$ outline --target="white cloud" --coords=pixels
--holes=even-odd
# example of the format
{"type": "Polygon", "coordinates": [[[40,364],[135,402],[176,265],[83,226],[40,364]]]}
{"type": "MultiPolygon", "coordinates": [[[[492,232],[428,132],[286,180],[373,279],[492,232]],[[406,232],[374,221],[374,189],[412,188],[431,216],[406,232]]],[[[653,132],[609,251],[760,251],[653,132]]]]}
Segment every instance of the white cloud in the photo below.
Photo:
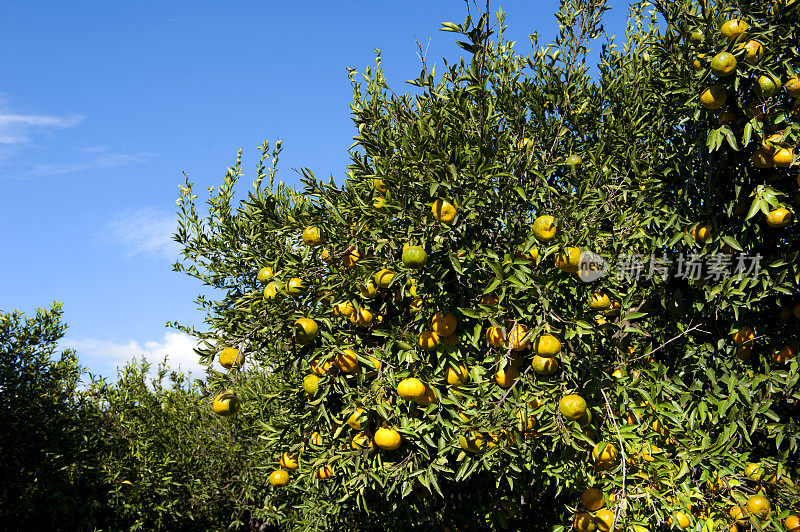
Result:
{"type": "Polygon", "coordinates": [[[173,260],[177,259],[180,248],[177,242],[171,239],[177,227],[176,216],[151,207],[135,210],[129,210],[122,213],[106,225],[103,229],[102,239],[124,248],[128,257],[139,255],[146,255],[173,260]]]}
{"type": "Polygon", "coordinates": [[[47,132],[57,129],[65,129],[75,127],[86,118],[79,115],[70,115],[65,117],[42,115],[5,113],[0,109],[0,144],[13,145],[26,144],[32,142],[32,136],[38,132],[47,132]]]}
{"type": "Polygon", "coordinates": [[[81,364],[88,367],[90,372],[110,377],[114,375],[116,369],[120,369],[130,360],[143,358],[153,365],[151,373],[155,371],[158,364],[167,356],[167,365],[172,369],[181,371],[187,374],[192,378],[202,378],[205,374],[205,368],[199,364],[199,356],[193,351],[197,344],[196,340],[186,333],[174,331],[167,331],[161,341],[146,341],[143,345],[133,339],[123,343],[116,343],[111,341],[91,338],[65,338],[60,343],[61,347],[74,349],[77,353],[81,364]]]}
{"type": "Polygon", "coordinates": [[[141,153],[137,154],[110,154],[98,155],[88,160],[58,163],[36,163],[28,165],[23,165],[19,174],[12,176],[18,179],[24,179],[48,176],[120,166],[140,162],[144,162],[157,155],[149,153],[141,153]]]}

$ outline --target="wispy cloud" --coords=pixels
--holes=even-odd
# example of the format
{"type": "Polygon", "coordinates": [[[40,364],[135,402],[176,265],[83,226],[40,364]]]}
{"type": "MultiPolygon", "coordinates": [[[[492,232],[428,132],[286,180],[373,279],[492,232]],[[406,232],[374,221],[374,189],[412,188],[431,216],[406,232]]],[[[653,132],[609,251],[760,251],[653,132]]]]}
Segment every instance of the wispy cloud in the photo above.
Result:
{"type": "Polygon", "coordinates": [[[128,210],[122,213],[106,225],[103,229],[101,238],[107,242],[121,247],[128,257],[141,255],[167,259],[172,261],[178,258],[180,247],[172,238],[177,223],[175,215],[152,207],[133,210],[128,210]]]}
{"type": "Polygon", "coordinates": [[[82,122],[85,118],[79,115],[73,115],[62,117],[56,116],[25,114],[12,114],[3,112],[2,108],[3,102],[0,98],[0,144],[11,145],[17,145],[30,143],[35,133],[47,132],[57,129],[63,129],[75,127],[82,122]]]}
{"type": "Polygon", "coordinates": [[[138,154],[109,154],[99,155],[88,160],[58,163],[36,163],[25,166],[21,168],[16,176],[11,176],[21,179],[49,176],[121,166],[134,163],[144,162],[157,155],[148,153],[140,153],[138,154]]]}
{"type": "Polygon", "coordinates": [[[147,361],[156,366],[166,357],[168,366],[172,369],[179,370],[188,374],[193,378],[202,378],[205,373],[205,368],[199,364],[199,356],[193,351],[197,344],[196,340],[185,332],[167,331],[161,340],[146,341],[142,344],[133,340],[121,343],[93,338],[65,338],[60,343],[61,347],[74,349],[78,354],[81,364],[88,367],[92,373],[99,373],[107,377],[112,377],[115,370],[121,368],[130,360],[143,358],[147,361]]]}

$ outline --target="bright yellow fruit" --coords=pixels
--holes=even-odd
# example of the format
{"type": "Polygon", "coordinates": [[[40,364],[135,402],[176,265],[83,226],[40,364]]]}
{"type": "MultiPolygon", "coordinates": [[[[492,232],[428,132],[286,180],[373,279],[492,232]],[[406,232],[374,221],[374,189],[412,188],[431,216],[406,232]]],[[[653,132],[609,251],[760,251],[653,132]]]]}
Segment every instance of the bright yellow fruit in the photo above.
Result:
{"type": "Polygon", "coordinates": [[[304,229],[302,234],[302,238],[305,243],[310,246],[316,246],[320,244],[322,240],[319,228],[315,226],[309,226],[304,229]]]}
{"type": "Polygon", "coordinates": [[[717,85],[706,88],[700,95],[700,101],[702,106],[707,109],[714,110],[719,109],[724,106],[727,100],[727,94],[725,90],[722,86],[717,85]]]}
{"type": "Polygon", "coordinates": [[[532,228],[535,236],[539,241],[545,242],[549,242],[556,236],[557,228],[554,217],[550,215],[543,215],[538,217],[534,220],[532,228]]]}
{"type": "Polygon", "coordinates": [[[397,394],[403,399],[413,401],[422,398],[426,393],[426,387],[424,383],[418,379],[413,377],[412,377],[401,380],[397,387],[397,394]]]}
{"type": "Polygon", "coordinates": [[[455,368],[451,365],[446,368],[445,375],[447,384],[455,388],[467,382],[469,376],[467,367],[463,364],[459,364],[457,368],[455,368]]]}
{"type": "Polygon", "coordinates": [[[446,200],[439,199],[432,204],[431,208],[434,218],[441,223],[449,224],[455,217],[457,211],[457,207],[446,200]]]}
{"type": "Polygon", "coordinates": [[[559,410],[564,417],[570,420],[577,420],[586,414],[587,408],[587,403],[582,397],[576,394],[570,394],[562,397],[559,402],[558,406],[559,410]]]}
{"type": "Polygon", "coordinates": [[[227,347],[220,351],[218,356],[220,364],[224,367],[229,369],[233,367],[240,367],[243,365],[245,358],[243,353],[240,353],[238,349],[231,347],[227,347]]]}
{"type": "Polygon", "coordinates": [[[282,470],[275,470],[269,475],[268,480],[269,484],[275,487],[281,487],[286,486],[289,482],[289,472],[282,470]]]}
{"type": "Polygon", "coordinates": [[[539,357],[550,358],[557,356],[560,352],[562,348],[562,344],[558,338],[550,334],[544,334],[536,339],[534,343],[534,351],[539,357]]]}
{"type": "Polygon", "coordinates": [[[214,412],[221,416],[227,417],[228,416],[235,415],[241,408],[240,402],[234,392],[230,390],[226,390],[226,391],[216,396],[212,404],[212,408],[214,412]]]}
{"type": "Polygon", "coordinates": [[[280,459],[279,463],[282,468],[289,470],[294,470],[298,469],[299,465],[298,459],[296,456],[292,456],[288,453],[283,453],[280,459]]]}
{"type": "Polygon", "coordinates": [[[373,440],[376,446],[385,450],[393,450],[399,448],[402,442],[402,436],[394,429],[382,427],[375,432],[373,440]]]}

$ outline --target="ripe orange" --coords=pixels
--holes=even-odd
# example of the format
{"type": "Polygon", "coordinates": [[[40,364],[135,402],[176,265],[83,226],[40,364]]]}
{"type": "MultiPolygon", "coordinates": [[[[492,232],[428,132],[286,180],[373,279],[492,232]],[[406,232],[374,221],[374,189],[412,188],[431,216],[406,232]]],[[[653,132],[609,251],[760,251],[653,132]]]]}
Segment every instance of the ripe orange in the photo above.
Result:
{"type": "Polygon", "coordinates": [[[740,345],[744,345],[752,343],[755,337],[755,333],[752,327],[746,325],[742,327],[733,334],[733,340],[735,344],[740,345]]]}
{"type": "Polygon", "coordinates": [[[282,295],[285,286],[283,282],[277,281],[270,281],[267,285],[264,290],[264,297],[269,300],[275,299],[282,295]]]}
{"type": "Polygon", "coordinates": [[[507,388],[513,385],[514,381],[519,377],[520,373],[518,367],[512,363],[502,369],[498,369],[494,377],[497,384],[503,388],[507,388]]]}
{"type": "Polygon", "coordinates": [[[494,294],[485,294],[481,296],[480,305],[493,306],[499,303],[499,297],[494,294]]]}
{"type": "Polygon", "coordinates": [[[299,318],[294,325],[294,336],[297,343],[301,345],[305,345],[313,341],[318,336],[319,332],[318,325],[313,319],[307,318],[299,318]]]}
{"type": "Polygon", "coordinates": [[[758,463],[749,463],[745,468],[744,472],[745,476],[753,480],[757,481],[761,480],[764,473],[764,468],[758,463]]]}
{"type": "Polygon", "coordinates": [[[712,110],[719,109],[724,106],[727,100],[727,94],[723,86],[716,85],[707,88],[703,90],[700,96],[700,103],[704,108],[712,110]]]}
{"type": "Polygon", "coordinates": [[[605,505],[604,494],[600,489],[594,488],[589,488],[582,493],[581,498],[581,502],[586,509],[590,511],[597,511],[605,505]]]}
{"type": "Polygon", "coordinates": [[[773,163],[778,167],[787,168],[791,166],[793,161],[793,148],[779,148],[775,153],[772,158],[773,163]]]}
{"type": "Polygon", "coordinates": [[[438,400],[435,389],[431,387],[426,385],[425,392],[422,397],[413,400],[415,403],[421,406],[426,407],[432,403],[436,403],[438,400]]]}
{"type": "Polygon", "coordinates": [[[789,515],[784,521],[784,525],[786,532],[800,532],[800,517],[793,515],[789,515]]]}
{"type": "Polygon", "coordinates": [[[289,482],[289,472],[282,470],[275,470],[269,475],[268,480],[269,484],[275,487],[281,487],[286,486],[289,482]]]}
{"type": "Polygon", "coordinates": [[[218,356],[220,364],[225,368],[229,369],[235,366],[240,368],[244,362],[244,354],[240,353],[238,349],[231,347],[227,347],[220,351],[218,356]]]}
{"type": "Polygon", "coordinates": [[[762,148],[758,148],[751,156],[751,163],[758,168],[765,169],[772,168],[774,164],[772,156],[765,150],[762,148]]]}
{"type": "Polygon", "coordinates": [[[561,414],[566,418],[570,420],[577,420],[583,416],[584,416],[587,410],[587,403],[582,397],[576,394],[570,394],[562,397],[559,402],[558,407],[561,414]]]}
{"type": "Polygon", "coordinates": [[[727,38],[728,42],[734,42],[732,41],[742,40],[744,35],[749,28],[749,24],[745,21],[734,19],[730,19],[721,26],[720,32],[727,38]]]}
{"type": "Polygon", "coordinates": [[[710,239],[712,230],[711,226],[705,225],[695,225],[692,229],[690,234],[694,240],[700,244],[704,244],[710,239]]]}
{"type": "Polygon", "coordinates": [[[520,324],[516,324],[512,329],[509,335],[509,339],[511,343],[511,347],[513,351],[521,351],[527,348],[530,344],[530,340],[526,336],[528,332],[528,328],[524,325],[520,324]]]}
{"type": "Polygon", "coordinates": [[[394,429],[382,427],[375,432],[373,439],[376,446],[385,450],[393,450],[398,448],[402,442],[402,436],[394,429]]]}
{"type": "Polygon", "coordinates": [[[534,343],[534,352],[539,356],[545,358],[551,358],[557,356],[560,352],[562,348],[562,344],[558,338],[550,334],[544,334],[536,339],[534,343]]]}
{"type": "Polygon", "coordinates": [[[537,217],[534,221],[532,227],[534,235],[539,241],[546,242],[550,241],[555,237],[557,230],[554,217],[550,215],[543,215],[537,217]]]}
{"type": "Polygon", "coordinates": [[[307,286],[303,280],[303,279],[296,277],[290,279],[286,285],[285,291],[288,295],[295,296],[301,295],[307,290],[307,286]]]}
{"type": "Polygon", "coordinates": [[[440,344],[440,336],[435,332],[426,330],[419,333],[417,343],[418,347],[425,351],[431,351],[436,349],[440,344]]]}
{"type": "Polygon", "coordinates": [[[225,417],[235,415],[241,408],[240,402],[234,392],[230,390],[226,390],[226,391],[216,396],[212,404],[213,411],[219,415],[225,417]]]}
{"type": "Polygon", "coordinates": [[[347,249],[342,259],[343,263],[346,267],[353,267],[362,259],[358,251],[354,246],[347,247],[347,249]]]}
{"type": "Polygon", "coordinates": [[[486,338],[490,345],[496,348],[499,348],[503,346],[505,339],[504,330],[500,327],[492,326],[487,329],[486,334],[486,338]]]}
{"type": "Polygon", "coordinates": [[[790,96],[797,99],[800,98],[800,78],[795,76],[790,78],[785,85],[787,92],[790,96]]]}
{"type": "Polygon", "coordinates": [[[374,450],[374,444],[368,437],[368,436],[362,433],[357,433],[359,434],[354,435],[351,442],[351,448],[358,450],[365,449],[374,450]]]}
{"type": "Polygon", "coordinates": [[[738,524],[742,526],[749,525],[749,520],[748,515],[746,511],[743,507],[738,505],[735,505],[730,508],[729,513],[730,517],[738,524]]]}
{"type": "Polygon", "coordinates": [[[736,72],[737,61],[733,54],[726,52],[721,52],[714,56],[711,63],[711,68],[713,73],[720,78],[729,76],[736,72]]]}
{"type": "Polygon", "coordinates": [[[596,310],[605,310],[611,307],[611,302],[610,298],[607,293],[601,292],[594,292],[590,297],[588,303],[590,308],[596,310]]]}
{"type": "Polygon", "coordinates": [[[363,408],[358,407],[351,413],[346,422],[351,428],[358,431],[362,429],[361,422],[361,417],[364,412],[363,408]]]}
{"type": "Polygon", "coordinates": [[[758,62],[763,57],[764,51],[764,47],[759,41],[755,40],[750,40],[740,45],[736,48],[745,50],[745,60],[752,63],[758,62]]]}
{"type": "Polygon", "coordinates": [[[535,355],[532,360],[531,365],[536,373],[540,375],[548,376],[554,373],[558,368],[558,361],[556,357],[548,358],[535,355]]]}
{"type": "Polygon", "coordinates": [[[373,277],[374,282],[377,287],[384,289],[388,288],[395,276],[394,272],[385,268],[375,273],[373,277]]]}
{"type": "Polygon", "coordinates": [[[355,312],[355,307],[351,301],[336,303],[333,307],[334,315],[348,317],[355,312]]]}
{"type": "Polygon", "coordinates": [[[689,528],[691,522],[688,516],[684,513],[680,512],[676,512],[673,516],[668,517],[668,525],[671,527],[683,529],[689,528]]]}
{"type": "Polygon", "coordinates": [[[312,396],[316,394],[319,388],[318,385],[319,377],[314,374],[309,374],[304,377],[303,382],[303,388],[306,393],[312,396]]]}
{"type": "Polygon", "coordinates": [[[575,273],[579,270],[581,250],[579,247],[568,247],[555,254],[554,258],[556,266],[563,271],[570,273],[575,273]]]}
{"type": "Polygon", "coordinates": [[[324,480],[332,478],[333,474],[333,470],[329,465],[325,465],[316,471],[315,476],[317,479],[324,480]]]}
{"type": "Polygon", "coordinates": [[[780,364],[784,364],[796,356],[797,350],[792,346],[786,343],[780,350],[773,352],[772,357],[773,361],[780,364]]]}
{"type": "Polygon", "coordinates": [[[334,358],[334,364],[342,373],[352,373],[358,370],[359,364],[357,357],[357,353],[355,351],[348,349],[344,349],[341,353],[337,353],[334,358]]]}
{"type": "Polygon", "coordinates": [[[373,315],[371,311],[365,308],[361,308],[358,312],[354,312],[348,317],[349,321],[357,326],[363,327],[369,325],[373,320],[373,315]]]}
{"type": "Polygon", "coordinates": [[[296,456],[292,456],[285,452],[282,455],[279,462],[280,466],[288,470],[294,470],[298,469],[299,465],[298,459],[296,456]]]}
{"type": "Polygon", "coordinates": [[[615,517],[615,513],[608,509],[602,509],[597,511],[595,515],[596,525],[599,530],[603,532],[610,532],[614,525],[615,517]]]}
{"type": "Polygon", "coordinates": [[[265,266],[258,271],[257,277],[258,281],[263,283],[273,278],[274,274],[273,268],[269,266],[265,266]]]}
{"type": "Polygon", "coordinates": [[[455,217],[457,210],[457,206],[445,200],[439,199],[432,204],[431,208],[434,218],[441,223],[450,224],[455,217]]]}
{"type": "Polygon", "coordinates": [[[573,527],[576,532],[594,532],[596,529],[596,523],[594,517],[588,513],[583,512],[576,515],[573,523],[573,527]]]}
{"type": "Polygon", "coordinates": [[[310,246],[316,246],[320,244],[322,240],[319,228],[315,226],[309,226],[304,229],[302,234],[302,238],[305,243],[310,246]]]}
{"type": "Polygon", "coordinates": [[[749,513],[762,520],[767,519],[770,513],[770,503],[768,499],[761,495],[754,495],[749,497],[746,504],[746,508],[749,513]]]}
{"type": "Polygon", "coordinates": [[[455,388],[467,382],[469,376],[467,367],[463,364],[459,364],[457,368],[455,368],[451,365],[446,368],[445,377],[447,384],[455,388]]]}
{"type": "Polygon", "coordinates": [[[412,377],[401,380],[397,387],[397,393],[402,399],[414,401],[422,398],[426,393],[426,387],[424,383],[418,379],[413,377],[412,377]]]}
{"type": "Polygon", "coordinates": [[[616,466],[618,457],[616,448],[612,444],[601,442],[593,447],[592,455],[595,460],[596,468],[601,471],[610,469],[616,466]],[[604,445],[602,451],[599,449],[604,445]]]}
{"type": "Polygon", "coordinates": [[[444,314],[441,312],[437,312],[433,317],[431,321],[431,327],[434,333],[435,333],[441,338],[448,337],[455,333],[458,324],[456,317],[451,313],[444,314]]]}
{"type": "Polygon", "coordinates": [[[310,435],[309,439],[309,443],[313,445],[318,445],[316,446],[322,445],[323,441],[321,436],[318,432],[314,432],[310,435]]]}

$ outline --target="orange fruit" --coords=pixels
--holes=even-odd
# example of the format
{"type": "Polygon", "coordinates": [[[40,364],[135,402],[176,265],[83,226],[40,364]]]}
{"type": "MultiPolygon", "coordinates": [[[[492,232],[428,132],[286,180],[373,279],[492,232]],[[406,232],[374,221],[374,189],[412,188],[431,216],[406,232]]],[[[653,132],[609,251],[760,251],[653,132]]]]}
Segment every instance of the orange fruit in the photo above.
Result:
{"type": "Polygon", "coordinates": [[[535,355],[532,360],[531,365],[536,373],[540,375],[548,376],[554,373],[558,367],[558,360],[554,357],[548,358],[535,355]]]}
{"type": "Polygon", "coordinates": [[[280,466],[288,470],[294,470],[298,469],[299,465],[298,459],[295,455],[294,457],[285,452],[282,455],[279,462],[280,466]]]}
{"type": "Polygon", "coordinates": [[[269,484],[275,487],[281,487],[286,486],[289,482],[289,473],[284,470],[275,470],[269,475],[268,480],[269,484]]]}
{"type": "Polygon", "coordinates": [[[535,340],[533,349],[536,355],[546,358],[551,358],[557,356],[560,352],[562,348],[562,345],[560,341],[556,336],[549,334],[544,334],[535,340]]]}
{"type": "Polygon", "coordinates": [[[315,226],[308,226],[303,230],[302,234],[302,238],[305,243],[310,246],[316,246],[320,244],[322,240],[319,228],[315,226]]]}
{"type": "Polygon", "coordinates": [[[409,246],[406,244],[403,248],[401,260],[405,266],[414,269],[422,269],[426,264],[428,256],[425,250],[420,246],[409,246]]]}
{"type": "Polygon", "coordinates": [[[792,165],[793,159],[793,148],[779,148],[775,153],[772,158],[773,163],[778,167],[787,168],[792,165]]]}
{"type": "Polygon", "coordinates": [[[412,377],[401,380],[397,387],[397,393],[402,399],[414,401],[425,396],[427,390],[425,384],[417,378],[412,377]]]}
{"type": "Polygon", "coordinates": [[[426,385],[425,392],[422,397],[414,400],[414,402],[421,406],[425,407],[432,403],[436,403],[438,400],[435,389],[431,387],[426,385]]]}
{"type": "Polygon", "coordinates": [[[611,301],[607,293],[601,292],[595,292],[590,296],[588,304],[590,308],[594,310],[605,310],[611,307],[611,301]]]}
{"type": "Polygon", "coordinates": [[[700,96],[700,103],[704,108],[712,110],[719,109],[724,106],[727,100],[727,94],[724,88],[718,84],[707,88],[703,90],[700,96]]]}
{"type": "Polygon", "coordinates": [[[796,356],[797,352],[793,346],[786,344],[780,350],[776,351],[772,354],[772,360],[777,363],[784,364],[796,356]]]}
{"type": "Polygon", "coordinates": [[[781,87],[781,81],[769,75],[762,75],[757,79],[757,83],[755,89],[756,94],[763,98],[768,98],[775,94],[781,87]]]}
{"type": "Polygon", "coordinates": [[[684,513],[680,512],[676,512],[673,516],[668,517],[668,526],[676,528],[685,529],[690,526],[691,522],[688,516],[684,513]]]}
{"type": "Polygon", "coordinates": [[[238,349],[231,347],[227,347],[220,351],[218,357],[220,364],[224,367],[229,369],[233,367],[241,367],[244,362],[244,354],[240,353],[238,349]]]}
{"type": "Polygon", "coordinates": [[[273,268],[269,266],[265,266],[258,271],[257,277],[258,281],[263,283],[273,278],[274,274],[273,268]]]}
{"type": "Polygon", "coordinates": [[[800,98],[800,78],[796,76],[792,77],[786,82],[785,87],[789,95],[794,98],[800,98]]]}
{"type": "Polygon", "coordinates": [[[695,241],[700,244],[703,244],[707,242],[711,236],[711,232],[712,230],[711,226],[706,225],[702,226],[698,225],[693,227],[690,234],[695,241]]]}
{"type": "Polygon", "coordinates": [[[711,68],[713,73],[720,78],[729,76],[736,72],[737,61],[733,54],[726,52],[721,52],[714,56],[711,63],[711,68]]]}
{"type": "Polygon", "coordinates": [[[615,513],[608,509],[602,509],[597,511],[595,515],[596,525],[599,530],[603,532],[610,532],[614,526],[615,518],[615,513]]]}
{"type": "Polygon", "coordinates": [[[596,523],[594,517],[588,513],[580,513],[575,516],[573,524],[573,527],[576,532],[594,532],[596,529],[596,523]]]}
{"type": "Polygon", "coordinates": [[[554,217],[550,215],[543,215],[537,217],[534,221],[532,227],[535,237],[540,241],[545,242],[549,242],[555,237],[557,230],[554,217]]]}
{"type": "Polygon", "coordinates": [[[358,370],[359,364],[356,351],[348,349],[344,349],[341,353],[337,353],[334,358],[334,365],[340,371],[344,373],[352,373],[358,370]]]}
{"type": "Polygon", "coordinates": [[[383,193],[387,192],[388,188],[382,179],[378,178],[374,178],[372,182],[374,189],[379,192],[383,193]]]}
{"type": "Polygon", "coordinates": [[[463,364],[459,364],[457,368],[454,368],[451,364],[446,368],[445,377],[447,384],[455,388],[463,384],[468,380],[469,376],[467,367],[463,364]]]}
{"type": "Polygon", "coordinates": [[[445,200],[439,199],[432,204],[431,208],[434,218],[441,223],[450,224],[455,217],[457,210],[457,206],[445,200]]]}
{"type": "Polygon", "coordinates": [[[311,363],[313,372],[318,375],[325,375],[330,368],[334,365],[332,360],[328,360],[322,363],[319,359],[314,359],[311,363]]]}
{"type": "Polygon", "coordinates": [[[589,488],[582,493],[581,498],[581,502],[586,509],[593,512],[598,510],[605,505],[604,494],[600,489],[594,488],[589,488]]]}
{"type": "Polygon", "coordinates": [[[355,312],[355,307],[352,302],[349,301],[345,302],[336,303],[333,307],[334,315],[348,317],[355,312]]]}
{"type": "Polygon", "coordinates": [[[786,532],[800,532],[800,518],[796,515],[789,515],[784,521],[784,525],[786,532]]]}
{"type": "Polygon", "coordinates": [[[580,155],[572,154],[567,157],[565,161],[566,165],[572,168],[576,168],[582,166],[582,158],[580,155]]]}
{"type": "Polygon", "coordinates": [[[384,268],[375,273],[373,277],[374,282],[377,287],[384,289],[388,288],[395,276],[395,273],[388,269],[384,268]]]}
{"type": "Polygon", "coordinates": [[[738,524],[742,526],[750,525],[747,512],[743,507],[738,505],[735,505],[730,508],[729,513],[730,517],[738,524]]]}
{"type": "Polygon", "coordinates": [[[309,439],[309,443],[313,445],[322,445],[323,441],[321,436],[318,432],[314,432],[310,435],[309,439]]]}
{"type": "Polygon", "coordinates": [[[358,450],[365,449],[374,450],[374,443],[369,439],[367,435],[362,433],[357,433],[359,434],[354,435],[351,442],[351,448],[358,450]]]}
{"type": "Polygon", "coordinates": [[[581,250],[579,247],[568,247],[555,254],[554,258],[556,266],[563,271],[570,273],[575,273],[579,270],[581,250]]]}
{"type": "Polygon", "coordinates": [[[486,334],[487,340],[491,346],[498,348],[502,347],[505,340],[504,330],[500,327],[492,326],[487,329],[486,334]]]}
{"type": "Polygon", "coordinates": [[[782,228],[787,226],[791,222],[792,216],[791,212],[784,208],[780,207],[769,212],[766,216],[766,221],[769,226],[775,228],[782,228]]]}
{"type": "Polygon", "coordinates": [[[275,299],[282,295],[285,286],[283,282],[277,281],[270,281],[265,288],[263,293],[265,298],[269,300],[275,299]]]}
{"type": "Polygon", "coordinates": [[[764,473],[764,468],[758,463],[749,463],[745,468],[744,472],[745,476],[753,480],[757,481],[761,480],[764,473]]]}
{"type": "Polygon", "coordinates": [[[362,429],[361,420],[362,415],[364,412],[363,408],[358,407],[351,413],[346,422],[348,426],[355,430],[359,431],[362,429]]]}
{"type": "Polygon", "coordinates": [[[739,345],[743,345],[752,343],[755,336],[755,333],[752,327],[748,326],[743,326],[737,331],[733,335],[733,340],[735,344],[739,345]]]}
{"type": "Polygon", "coordinates": [[[513,351],[521,351],[527,348],[530,344],[530,340],[526,336],[528,332],[528,328],[524,325],[520,324],[516,324],[512,329],[509,335],[509,339],[511,343],[511,347],[513,351]]]}
{"type": "Polygon", "coordinates": [[[303,388],[306,393],[313,396],[317,393],[318,389],[318,385],[319,377],[314,374],[309,374],[304,377],[303,382],[303,388]]]}
{"type": "Polygon", "coordinates": [[[728,42],[734,42],[732,41],[742,40],[744,35],[749,28],[749,24],[745,21],[734,19],[730,19],[723,24],[720,29],[720,33],[727,38],[728,42]]]}
{"type": "Polygon", "coordinates": [[[213,411],[219,415],[225,417],[235,415],[241,408],[240,402],[234,392],[230,390],[226,390],[226,391],[216,396],[213,401],[212,406],[213,411]]]}
{"type": "Polygon", "coordinates": [[[524,150],[531,149],[533,146],[533,142],[531,139],[527,138],[523,138],[518,144],[518,148],[524,150]]]}
{"type": "Polygon", "coordinates": [[[494,377],[497,384],[503,388],[507,388],[513,385],[514,381],[520,376],[519,370],[516,365],[512,363],[507,365],[506,367],[497,371],[494,377]]]}
{"type": "Polygon", "coordinates": [[[285,291],[289,295],[293,296],[297,296],[303,294],[307,290],[307,286],[303,280],[303,279],[296,277],[290,279],[286,285],[285,291]]]}
{"type": "Polygon", "coordinates": [[[347,267],[353,267],[362,259],[358,251],[354,246],[349,246],[346,251],[342,258],[343,264],[347,267]]]}
{"type": "Polygon", "coordinates": [[[763,57],[764,51],[764,47],[759,41],[755,40],[750,40],[745,43],[739,45],[738,49],[745,49],[745,60],[753,63],[758,62],[763,57]]]}
{"type": "Polygon", "coordinates": [[[746,510],[757,518],[763,520],[768,518],[770,513],[770,503],[768,499],[761,495],[754,495],[749,497],[746,503],[746,510]]]}
{"type": "Polygon", "coordinates": [[[485,294],[481,296],[480,305],[493,306],[499,303],[499,297],[494,294],[485,294]]]}
{"type": "Polygon", "coordinates": [[[373,439],[376,446],[385,450],[393,450],[398,448],[402,442],[402,436],[394,429],[382,427],[375,432],[373,439]]]}
{"type": "Polygon", "coordinates": [[[316,471],[315,476],[317,479],[324,480],[332,478],[333,474],[333,470],[329,465],[325,465],[316,471]]]}
{"type": "Polygon", "coordinates": [[[349,321],[357,326],[363,327],[369,325],[373,320],[373,315],[371,311],[365,308],[361,308],[358,312],[354,312],[348,317],[349,321]]]}
{"type": "Polygon", "coordinates": [[[440,339],[439,335],[435,332],[426,330],[419,333],[417,343],[418,347],[425,351],[431,351],[436,349],[440,344],[440,339]]]}
{"type": "Polygon", "coordinates": [[[294,336],[297,343],[301,345],[305,345],[313,341],[318,336],[319,332],[318,325],[313,319],[307,318],[299,318],[294,325],[294,336]]]}
{"type": "Polygon", "coordinates": [[[437,312],[433,317],[431,321],[431,327],[434,333],[435,333],[441,338],[448,337],[455,333],[458,324],[456,317],[451,313],[444,314],[441,312],[437,312]]]}
{"type": "Polygon", "coordinates": [[[610,443],[601,442],[593,447],[592,455],[596,463],[596,467],[600,470],[604,470],[612,468],[616,465],[618,456],[616,448],[610,443]]]}
{"type": "Polygon", "coordinates": [[[559,402],[558,407],[561,414],[566,418],[570,420],[577,420],[583,416],[584,416],[587,410],[587,403],[582,397],[576,394],[570,394],[562,397],[559,402]]]}

